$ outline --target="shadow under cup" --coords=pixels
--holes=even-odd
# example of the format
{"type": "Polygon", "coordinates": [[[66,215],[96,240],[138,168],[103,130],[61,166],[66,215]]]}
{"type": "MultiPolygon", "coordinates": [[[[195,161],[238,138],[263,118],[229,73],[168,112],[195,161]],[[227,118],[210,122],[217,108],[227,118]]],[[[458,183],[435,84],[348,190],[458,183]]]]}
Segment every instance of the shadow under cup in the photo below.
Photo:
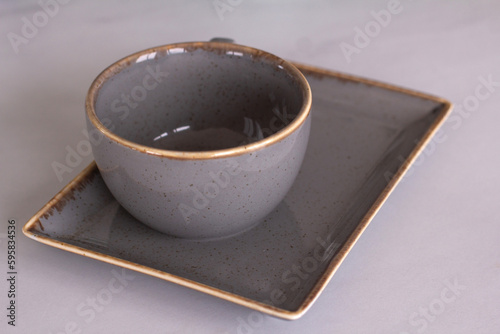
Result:
{"type": "Polygon", "coordinates": [[[140,221],[157,230],[174,236],[197,239],[216,238],[237,234],[256,224],[274,209],[286,195],[298,173],[306,150],[310,125],[311,92],[307,81],[294,66],[275,56],[259,50],[229,43],[209,42],[195,42],[169,45],[140,52],[118,61],[100,74],[90,88],[86,103],[88,127],[95,160],[106,184],[119,203],[140,221]]]}

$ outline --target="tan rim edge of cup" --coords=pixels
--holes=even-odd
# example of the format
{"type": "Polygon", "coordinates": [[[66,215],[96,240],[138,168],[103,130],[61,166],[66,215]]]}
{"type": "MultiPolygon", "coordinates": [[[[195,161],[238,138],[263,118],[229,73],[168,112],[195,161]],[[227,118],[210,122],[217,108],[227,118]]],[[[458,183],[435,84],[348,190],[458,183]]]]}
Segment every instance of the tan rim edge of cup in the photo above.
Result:
{"type": "Polygon", "coordinates": [[[253,48],[231,43],[211,42],[186,42],[166,45],[152,48],[141,51],[128,56],[114,63],[100,73],[90,86],[85,102],[86,112],[89,119],[95,127],[109,139],[129,148],[152,155],[168,158],[182,160],[195,160],[225,158],[253,152],[278,142],[286,138],[299,128],[305,121],[310,113],[312,101],[312,95],[310,87],[305,77],[295,66],[284,60],[272,54],[253,48]],[[242,146],[219,150],[205,151],[177,151],[160,149],[138,144],[123,138],[117,135],[103,125],[98,118],[95,111],[95,106],[96,98],[101,87],[109,78],[135,63],[140,56],[160,51],[166,51],[175,48],[202,48],[220,50],[227,49],[242,52],[256,56],[263,56],[282,66],[287,71],[298,79],[298,83],[302,89],[303,99],[303,103],[299,112],[292,122],[279,131],[264,139],[242,146]]]}

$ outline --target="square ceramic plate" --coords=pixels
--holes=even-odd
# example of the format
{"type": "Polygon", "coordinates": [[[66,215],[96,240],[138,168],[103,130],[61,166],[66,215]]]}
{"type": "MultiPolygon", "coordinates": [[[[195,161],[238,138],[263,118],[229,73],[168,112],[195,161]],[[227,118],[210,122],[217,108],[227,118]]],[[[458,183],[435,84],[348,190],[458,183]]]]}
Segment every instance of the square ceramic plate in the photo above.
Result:
{"type": "Polygon", "coordinates": [[[94,163],[89,166],[50,201],[26,225],[23,231],[28,237],[45,244],[150,275],[219,297],[244,306],[285,319],[296,319],[303,315],[317,298],[341,263],[416,156],[444,120],[452,105],[442,99],[385,84],[307,66],[297,65],[310,82],[313,94],[313,122],[308,150],[298,178],[284,201],[260,225],[241,235],[220,241],[192,241],[174,238],[157,232],[143,225],[121,208],[108,191],[94,163]]]}

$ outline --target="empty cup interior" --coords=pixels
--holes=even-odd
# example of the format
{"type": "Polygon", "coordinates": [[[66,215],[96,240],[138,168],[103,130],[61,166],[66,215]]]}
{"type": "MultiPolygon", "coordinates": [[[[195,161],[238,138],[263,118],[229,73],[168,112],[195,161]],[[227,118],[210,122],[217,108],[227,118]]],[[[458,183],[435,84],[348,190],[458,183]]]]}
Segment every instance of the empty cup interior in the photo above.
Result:
{"type": "Polygon", "coordinates": [[[305,102],[305,96],[300,81],[279,58],[257,51],[253,53],[246,52],[234,45],[224,43],[224,47],[173,47],[141,54],[121,62],[99,88],[95,102],[95,112],[100,122],[115,134],[129,141],[145,146],[174,151],[202,151],[226,149],[243,145],[263,139],[281,130],[299,114],[305,102]]]}

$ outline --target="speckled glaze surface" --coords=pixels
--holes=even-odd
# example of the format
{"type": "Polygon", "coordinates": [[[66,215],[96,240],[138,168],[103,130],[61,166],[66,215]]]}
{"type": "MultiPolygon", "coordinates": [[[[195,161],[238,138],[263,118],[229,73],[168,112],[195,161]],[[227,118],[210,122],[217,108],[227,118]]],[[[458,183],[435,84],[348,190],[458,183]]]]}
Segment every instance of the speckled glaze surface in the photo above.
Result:
{"type": "Polygon", "coordinates": [[[229,43],[211,42],[194,42],[175,44],[146,50],[123,59],[101,73],[91,87],[87,101],[87,121],[95,159],[104,181],[119,203],[140,221],[157,230],[175,236],[194,239],[225,237],[239,233],[253,226],[272,211],[282,200],[293,184],[304,158],[310,131],[311,92],[306,80],[295,67],[279,58],[262,51],[229,43]]]}
{"type": "Polygon", "coordinates": [[[306,76],[313,90],[314,107],[309,145],[297,179],[283,201],[255,227],[239,235],[221,240],[195,241],[171,237],[156,231],[140,223],[118,204],[105,185],[101,175],[93,163],[55,197],[25,225],[23,232],[33,239],[51,246],[131,269],[210,294],[247,307],[286,319],[297,319],[309,309],[347,255],[378,210],[449,113],[451,106],[446,100],[384,84],[302,65],[296,65],[306,76]]]}

